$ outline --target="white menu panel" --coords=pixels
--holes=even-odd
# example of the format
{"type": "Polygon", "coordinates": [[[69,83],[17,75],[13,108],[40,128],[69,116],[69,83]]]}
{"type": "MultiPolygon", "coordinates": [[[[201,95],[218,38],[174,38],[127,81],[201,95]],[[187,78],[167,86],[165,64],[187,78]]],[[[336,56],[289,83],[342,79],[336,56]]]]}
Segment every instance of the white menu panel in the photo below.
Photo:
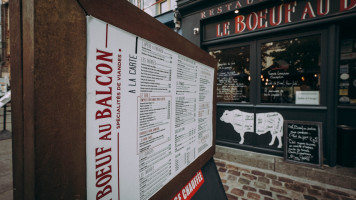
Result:
{"type": "Polygon", "coordinates": [[[213,134],[213,99],[214,69],[163,47],[146,40],[92,17],[88,16],[87,21],[87,154],[87,181],[88,199],[149,199],[180,172],[212,146],[213,134]]]}

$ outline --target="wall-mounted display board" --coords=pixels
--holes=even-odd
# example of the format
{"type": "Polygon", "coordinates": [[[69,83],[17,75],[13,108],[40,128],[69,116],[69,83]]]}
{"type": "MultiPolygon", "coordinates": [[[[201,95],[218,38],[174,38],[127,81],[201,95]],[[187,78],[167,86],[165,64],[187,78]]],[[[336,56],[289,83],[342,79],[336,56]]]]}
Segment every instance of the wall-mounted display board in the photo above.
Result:
{"type": "Polygon", "coordinates": [[[14,200],[71,199],[83,200],[126,199],[170,199],[211,159],[215,152],[215,123],[216,69],[217,61],[207,53],[126,0],[57,0],[53,1],[41,0],[31,1],[15,0],[10,2],[11,24],[11,67],[15,70],[11,82],[13,103],[14,200]]]}
{"type": "Polygon", "coordinates": [[[285,148],[284,156],[286,161],[319,167],[323,166],[322,165],[323,158],[322,149],[322,122],[297,121],[287,120],[284,122],[285,148]]]}

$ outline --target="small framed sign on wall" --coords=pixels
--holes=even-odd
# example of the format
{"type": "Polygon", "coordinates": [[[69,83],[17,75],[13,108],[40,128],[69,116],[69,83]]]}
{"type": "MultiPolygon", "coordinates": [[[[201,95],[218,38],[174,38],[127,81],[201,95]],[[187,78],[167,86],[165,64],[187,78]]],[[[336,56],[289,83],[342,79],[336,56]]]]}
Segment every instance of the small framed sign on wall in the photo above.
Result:
{"type": "Polygon", "coordinates": [[[284,123],[285,142],[284,157],[286,161],[302,164],[318,167],[322,167],[323,156],[322,149],[322,122],[297,121],[287,120],[284,123]]]}

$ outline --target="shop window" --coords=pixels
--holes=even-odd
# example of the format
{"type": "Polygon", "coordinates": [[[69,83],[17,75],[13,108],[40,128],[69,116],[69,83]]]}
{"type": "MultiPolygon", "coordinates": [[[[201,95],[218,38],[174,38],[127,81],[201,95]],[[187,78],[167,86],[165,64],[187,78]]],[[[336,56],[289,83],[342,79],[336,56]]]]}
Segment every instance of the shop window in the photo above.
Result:
{"type": "Polygon", "coordinates": [[[320,35],[311,35],[313,36],[299,37],[277,41],[262,43],[261,46],[261,103],[275,103],[298,104],[320,105],[320,86],[321,44],[321,40],[320,35]]]}
{"type": "Polygon", "coordinates": [[[215,57],[218,61],[217,82],[217,102],[250,102],[250,79],[251,81],[250,72],[250,50],[249,46],[242,46],[240,47],[211,51],[210,50],[210,54],[215,57]]]}
{"type": "Polygon", "coordinates": [[[169,5],[168,1],[162,1],[164,2],[160,3],[160,13],[164,13],[168,11],[169,11],[169,5]]]}
{"type": "Polygon", "coordinates": [[[156,15],[158,15],[162,14],[171,10],[170,7],[170,0],[157,0],[155,4],[157,8],[156,11],[157,11],[156,15]]]}

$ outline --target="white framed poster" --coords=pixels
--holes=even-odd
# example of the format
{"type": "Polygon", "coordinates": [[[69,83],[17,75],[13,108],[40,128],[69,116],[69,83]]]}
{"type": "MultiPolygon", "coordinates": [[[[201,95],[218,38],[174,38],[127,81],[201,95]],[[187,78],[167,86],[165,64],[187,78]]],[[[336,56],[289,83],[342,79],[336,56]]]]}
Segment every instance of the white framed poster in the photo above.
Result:
{"type": "Polygon", "coordinates": [[[87,127],[87,199],[149,199],[185,168],[212,146],[213,136],[213,103],[214,69],[156,44],[141,38],[93,17],[87,16],[87,127]]]}
{"type": "Polygon", "coordinates": [[[320,103],[320,98],[319,91],[296,91],[296,104],[300,104],[315,105],[319,105],[320,103]]]}

